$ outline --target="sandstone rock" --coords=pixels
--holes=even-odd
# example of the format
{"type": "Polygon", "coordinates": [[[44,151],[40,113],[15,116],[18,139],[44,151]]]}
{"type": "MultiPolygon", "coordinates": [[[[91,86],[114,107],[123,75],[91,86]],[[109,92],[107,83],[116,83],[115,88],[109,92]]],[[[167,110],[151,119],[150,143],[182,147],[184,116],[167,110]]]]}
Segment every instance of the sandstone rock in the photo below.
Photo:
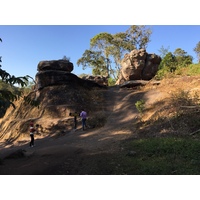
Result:
{"type": "Polygon", "coordinates": [[[48,86],[64,85],[68,85],[72,87],[72,88],[77,86],[90,87],[103,87],[97,83],[93,81],[88,80],[84,80],[72,73],[61,71],[52,70],[48,70],[46,71],[42,71],[37,73],[35,78],[36,84],[36,85],[35,89],[38,90],[48,86]]]}
{"type": "Polygon", "coordinates": [[[139,86],[143,86],[147,84],[149,81],[141,80],[133,80],[131,81],[126,81],[120,85],[121,88],[126,87],[127,88],[139,86]]]}
{"type": "Polygon", "coordinates": [[[106,85],[104,84],[99,84],[97,83],[102,83],[101,79],[99,78],[88,79],[84,80],[80,78],[71,72],[73,69],[73,63],[72,63],[67,60],[52,60],[48,61],[40,61],[37,67],[38,72],[35,77],[35,80],[36,84],[34,89],[36,90],[36,91],[48,86],[64,85],[68,85],[72,87],[74,87],[78,85],[80,86],[89,87],[100,87],[106,85]]]}
{"type": "Polygon", "coordinates": [[[57,70],[55,71],[60,70],[58,71],[62,70],[61,71],[69,72],[73,71],[73,63],[72,63],[67,60],[51,60],[49,61],[40,61],[37,67],[37,70],[40,71],[53,70],[57,70]]]}
{"type": "Polygon", "coordinates": [[[131,51],[128,55],[127,53],[122,60],[121,65],[121,69],[120,73],[119,78],[116,83],[118,85],[119,85],[127,81],[136,80],[149,80],[153,78],[158,70],[158,67],[161,61],[161,57],[155,54],[148,54],[145,49],[141,49],[139,50],[135,50],[131,51]]]}
{"type": "Polygon", "coordinates": [[[90,75],[86,76],[83,76],[82,79],[86,80],[90,80],[95,82],[99,84],[100,85],[108,86],[108,78],[104,76],[98,75],[94,76],[90,75]]]}

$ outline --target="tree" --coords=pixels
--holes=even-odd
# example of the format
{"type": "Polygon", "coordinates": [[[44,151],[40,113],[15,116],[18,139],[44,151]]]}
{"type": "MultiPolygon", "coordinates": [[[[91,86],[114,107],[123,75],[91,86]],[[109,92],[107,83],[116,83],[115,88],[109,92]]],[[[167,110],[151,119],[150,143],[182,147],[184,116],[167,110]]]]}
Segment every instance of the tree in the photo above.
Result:
{"type": "Polygon", "coordinates": [[[160,57],[163,58],[164,58],[169,51],[170,47],[169,46],[166,48],[162,45],[160,49],[158,50],[160,53],[160,57]]]}
{"type": "MultiPolygon", "coordinates": [[[[16,77],[13,75],[11,75],[7,72],[1,68],[2,66],[0,65],[0,81],[2,86],[0,89],[0,117],[2,117],[5,113],[7,109],[8,108],[12,105],[15,109],[14,101],[19,99],[22,95],[23,94],[22,90],[17,89],[16,86],[17,85],[22,87],[26,86],[26,84],[28,81],[29,76],[17,77],[16,77]]],[[[0,41],[2,42],[2,40],[0,37],[0,41]]],[[[1,58],[0,61],[1,62],[2,62],[1,58]]]]}
{"type": "Polygon", "coordinates": [[[152,33],[151,29],[146,27],[147,26],[142,25],[138,26],[136,25],[132,25],[126,32],[126,36],[127,44],[126,49],[130,51],[132,51],[134,49],[146,49],[148,44],[150,41],[150,37],[152,33]]]}
{"type": "Polygon", "coordinates": [[[198,62],[199,64],[200,62],[200,41],[199,41],[194,49],[195,53],[197,54],[198,62]]]}
{"type": "Polygon", "coordinates": [[[82,65],[83,69],[84,69],[89,66],[90,67],[92,67],[92,71],[93,75],[100,75],[107,76],[107,72],[106,59],[101,54],[101,52],[89,50],[85,50],[82,57],[77,61],[77,66],[82,65]]]}
{"type": "Polygon", "coordinates": [[[180,67],[185,67],[191,64],[192,64],[193,57],[187,54],[188,53],[180,48],[177,48],[174,52],[174,54],[176,58],[177,65],[180,67]]]}
{"type": "Polygon", "coordinates": [[[120,69],[120,63],[124,54],[136,49],[142,48],[146,48],[147,44],[150,40],[151,30],[146,28],[146,26],[131,26],[126,32],[122,32],[114,34],[110,34],[105,32],[100,33],[93,37],[90,41],[90,50],[86,50],[81,58],[77,62],[78,65],[82,64],[84,70],[88,66],[93,67],[93,73],[102,75],[102,73],[107,75],[109,77],[111,76],[117,79],[120,69]],[[93,59],[100,59],[98,60],[91,60],[93,59]]]}
{"type": "Polygon", "coordinates": [[[175,55],[174,55],[170,52],[168,52],[162,60],[159,66],[159,69],[163,69],[169,72],[172,72],[176,70],[177,64],[175,55]]]}
{"type": "MultiPolygon", "coordinates": [[[[110,48],[113,38],[114,37],[110,34],[105,32],[98,34],[91,39],[90,41],[90,45],[91,49],[98,51],[105,62],[105,65],[101,67],[106,67],[106,72],[108,77],[110,74],[110,62],[111,62],[109,58],[110,52],[110,48]]],[[[103,71],[101,70],[99,69],[99,71],[103,71]]]]}

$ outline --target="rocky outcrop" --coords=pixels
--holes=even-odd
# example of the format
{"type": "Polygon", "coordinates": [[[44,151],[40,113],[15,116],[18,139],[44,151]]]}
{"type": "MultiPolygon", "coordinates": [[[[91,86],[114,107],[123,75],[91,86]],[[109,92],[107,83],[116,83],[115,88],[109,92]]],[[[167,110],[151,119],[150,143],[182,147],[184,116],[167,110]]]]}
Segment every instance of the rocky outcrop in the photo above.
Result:
{"type": "Polygon", "coordinates": [[[35,83],[36,81],[35,90],[40,90],[45,87],[49,86],[68,85],[72,87],[72,88],[77,86],[92,87],[100,87],[102,86],[93,81],[89,80],[84,80],[80,78],[71,72],[73,69],[73,63],[70,62],[66,60],[55,60],[51,61],[40,61],[37,68],[38,72],[35,77],[35,83]]]}
{"type": "Polygon", "coordinates": [[[72,63],[67,60],[51,60],[49,61],[41,61],[38,63],[37,70],[40,71],[54,70],[59,71],[72,72],[74,67],[73,68],[73,63],[72,63]]]}
{"type": "Polygon", "coordinates": [[[24,98],[26,100],[20,99],[16,104],[16,108],[9,107],[7,111],[0,120],[1,125],[0,130],[0,139],[5,141],[9,144],[21,137],[29,137],[29,125],[31,120],[35,124],[39,124],[41,135],[59,133],[63,131],[71,131],[74,125],[74,119],[68,114],[75,112],[81,112],[82,107],[89,113],[91,118],[93,112],[94,113],[102,109],[101,100],[103,97],[99,91],[102,88],[106,88],[106,86],[98,84],[97,82],[90,80],[85,80],[72,73],[73,67],[73,63],[66,60],[53,60],[49,61],[40,61],[37,67],[38,72],[35,77],[35,86],[31,92],[24,98]]]}
{"type": "Polygon", "coordinates": [[[155,54],[148,54],[145,49],[141,49],[139,50],[135,50],[131,51],[128,55],[127,53],[122,60],[121,65],[121,69],[120,73],[119,78],[116,83],[118,85],[122,84],[127,81],[136,80],[149,80],[153,78],[156,74],[158,70],[158,67],[161,61],[161,57],[155,54]]]}
{"type": "Polygon", "coordinates": [[[99,75],[94,76],[90,75],[86,75],[88,76],[83,76],[82,79],[87,80],[93,81],[99,84],[99,85],[108,86],[108,77],[103,76],[99,75]]]}

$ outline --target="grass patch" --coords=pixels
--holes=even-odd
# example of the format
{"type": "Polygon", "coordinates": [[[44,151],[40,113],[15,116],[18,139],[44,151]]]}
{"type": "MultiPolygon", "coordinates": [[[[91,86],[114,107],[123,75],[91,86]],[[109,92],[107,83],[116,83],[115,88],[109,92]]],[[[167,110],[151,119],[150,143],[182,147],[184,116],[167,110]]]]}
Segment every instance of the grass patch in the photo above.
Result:
{"type": "Polygon", "coordinates": [[[170,137],[168,138],[150,138],[140,139],[134,140],[126,144],[126,151],[133,151],[137,153],[132,156],[127,156],[121,155],[119,159],[121,160],[119,166],[115,170],[115,174],[141,175],[196,175],[200,174],[200,167],[199,169],[200,161],[200,145],[199,141],[191,138],[170,137]]]}

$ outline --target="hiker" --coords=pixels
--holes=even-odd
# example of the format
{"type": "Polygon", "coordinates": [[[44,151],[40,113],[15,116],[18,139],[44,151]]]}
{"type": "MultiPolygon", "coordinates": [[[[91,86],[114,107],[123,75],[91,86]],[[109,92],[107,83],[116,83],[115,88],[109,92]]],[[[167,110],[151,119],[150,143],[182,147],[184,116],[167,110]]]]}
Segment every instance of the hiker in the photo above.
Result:
{"type": "Polygon", "coordinates": [[[81,119],[82,117],[82,130],[86,130],[84,129],[88,126],[86,126],[87,114],[85,110],[84,112],[83,108],[80,114],[81,119]]]}
{"type": "Polygon", "coordinates": [[[36,130],[35,130],[33,122],[30,123],[30,128],[29,128],[31,140],[30,143],[30,147],[33,147],[34,145],[34,134],[36,130]]]}
{"type": "Polygon", "coordinates": [[[74,116],[74,129],[78,128],[77,127],[77,119],[78,113],[76,112],[74,113],[69,113],[70,116],[74,116]]]}

